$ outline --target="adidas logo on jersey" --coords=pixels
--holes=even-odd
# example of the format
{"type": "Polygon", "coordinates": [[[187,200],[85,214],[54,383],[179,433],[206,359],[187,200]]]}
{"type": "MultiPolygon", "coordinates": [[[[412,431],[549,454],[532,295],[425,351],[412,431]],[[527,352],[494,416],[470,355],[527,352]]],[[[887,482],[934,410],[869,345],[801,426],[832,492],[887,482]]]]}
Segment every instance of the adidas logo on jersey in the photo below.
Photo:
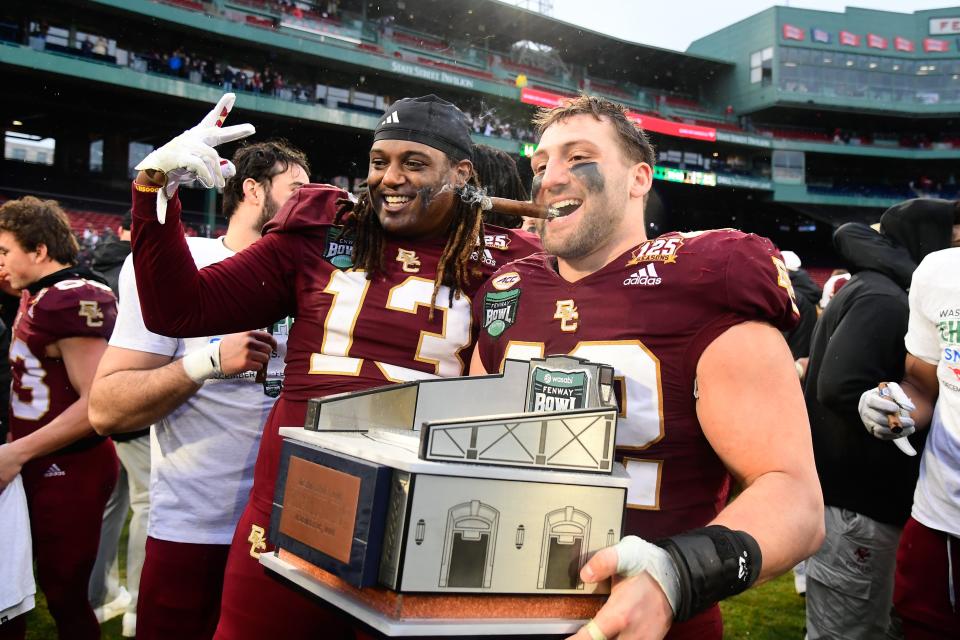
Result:
{"type": "Polygon", "coordinates": [[[67,474],[54,462],[45,472],[43,477],[46,478],[64,476],[67,474]]]}
{"type": "Polygon", "coordinates": [[[623,282],[624,285],[644,286],[655,286],[661,284],[661,279],[655,269],[654,264],[650,263],[645,267],[640,269],[628,277],[623,282]]]}

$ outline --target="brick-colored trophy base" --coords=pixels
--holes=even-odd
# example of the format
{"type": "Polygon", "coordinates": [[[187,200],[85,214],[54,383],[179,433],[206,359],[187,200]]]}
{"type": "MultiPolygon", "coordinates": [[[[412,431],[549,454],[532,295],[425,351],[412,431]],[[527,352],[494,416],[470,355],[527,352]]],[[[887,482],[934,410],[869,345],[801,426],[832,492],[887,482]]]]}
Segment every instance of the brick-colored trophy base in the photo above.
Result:
{"type": "Polygon", "coordinates": [[[279,558],[301,570],[327,586],[350,596],[390,618],[397,619],[480,618],[485,619],[508,618],[552,618],[580,620],[593,618],[606,600],[607,596],[567,596],[557,595],[541,596],[519,595],[457,595],[403,594],[380,587],[369,587],[361,590],[289,552],[281,548],[279,552],[279,558]]]}

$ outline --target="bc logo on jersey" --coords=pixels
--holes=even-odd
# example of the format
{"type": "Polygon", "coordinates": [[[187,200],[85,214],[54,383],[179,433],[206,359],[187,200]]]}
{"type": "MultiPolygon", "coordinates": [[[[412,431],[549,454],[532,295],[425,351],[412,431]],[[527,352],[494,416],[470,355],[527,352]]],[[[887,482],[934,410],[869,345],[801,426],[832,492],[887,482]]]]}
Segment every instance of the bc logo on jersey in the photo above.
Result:
{"type": "Polygon", "coordinates": [[[561,330],[564,332],[574,332],[578,329],[579,314],[574,300],[570,299],[566,300],[560,300],[556,301],[556,310],[553,318],[561,321],[561,330]]]}
{"type": "Polygon", "coordinates": [[[80,300],[78,315],[86,318],[87,327],[99,327],[103,326],[103,321],[104,315],[97,301],[80,300]]]}
{"type": "Polygon", "coordinates": [[[397,255],[396,260],[402,263],[402,271],[406,273],[419,273],[421,264],[416,252],[400,248],[397,255]]]}
{"type": "Polygon", "coordinates": [[[522,289],[513,289],[507,291],[486,293],[484,297],[483,320],[483,327],[491,337],[497,338],[511,326],[515,323],[519,307],[519,303],[522,289]]]}

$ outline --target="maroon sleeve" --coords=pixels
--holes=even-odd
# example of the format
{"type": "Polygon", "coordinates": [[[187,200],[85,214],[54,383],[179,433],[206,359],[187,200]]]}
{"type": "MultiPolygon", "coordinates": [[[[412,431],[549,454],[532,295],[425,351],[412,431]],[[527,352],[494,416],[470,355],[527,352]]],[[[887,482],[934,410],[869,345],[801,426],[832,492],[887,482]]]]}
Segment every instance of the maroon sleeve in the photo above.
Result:
{"type": "Polygon", "coordinates": [[[732,230],[710,231],[697,241],[714,262],[725,265],[721,270],[704,270],[702,274],[711,274],[699,285],[705,299],[702,303],[711,309],[711,320],[703,326],[689,343],[685,353],[684,364],[689,375],[695,376],[696,367],[703,352],[717,337],[733,326],[750,321],[767,322],[782,331],[789,330],[799,321],[799,312],[794,301],[792,287],[780,253],[767,238],[732,230]]]}
{"type": "Polygon", "coordinates": [[[156,193],[139,193],[133,188],[133,212],[132,245],[137,283],[144,320],[148,329],[159,334],[179,337],[206,336],[247,330],[265,326],[278,318],[295,312],[294,288],[301,238],[293,233],[269,233],[239,254],[201,270],[197,269],[186,242],[180,220],[181,204],[177,195],[168,203],[166,224],[159,224],[155,211],[156,193]]]}
{"type": "Polygon", "coordinates": [[[62,338],[77,337],[89,337],[109,339],[115,323],[117,311],[115,297],[108,287],[83,280],[78,279],[60,281],[51,286],[36,304],[33,314],[32,330],[34,335],[29,346],[42,353],[42,348],[62,338]]]}
{"type": "Polygon", "coordinates": [[[769,239],[752,234],[746,234],[738,241],[727,266],[725,287],[728,307],[731,311],[746,318],[768,322],[782,331],[790,330],[796,325],[800,317],[789,275],[780,253],[769,239]]]}

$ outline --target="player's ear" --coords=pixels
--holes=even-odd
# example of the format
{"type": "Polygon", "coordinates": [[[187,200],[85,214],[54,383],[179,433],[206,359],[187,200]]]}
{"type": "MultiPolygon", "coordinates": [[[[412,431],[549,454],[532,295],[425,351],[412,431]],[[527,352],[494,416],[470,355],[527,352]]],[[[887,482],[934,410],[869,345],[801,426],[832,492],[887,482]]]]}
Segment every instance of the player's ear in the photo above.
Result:
{"type": "Polygon", "coordinates": [[[31,254],[33,256],[35,264],[44,260],[49,254],[47,246],[43,243],[38,243],[35,249],[31,254]]]}
{"type": "Polygon", "coordinates": [[[632,198],[644,198],[651,188],[653,179],[653,171],[649,164],[642,161],[631,166],[629,173],[629,193],[632,198]]]}
{"type": "Polygon", "coordinates": [[[452,164],[452,169],[456,186],[463,186],[467,184],[474,170],[472,162],[468,158],[452,164]]]}
{"type": "Polygon", "coordinates": [[[261,186],[257,181],[252,178],[246,178],[242,184],[242,193],[243,197],[242,200],[246,200],[249,196],[251,203],[256,204],[259,198],[259,190],[261,186]]]}

